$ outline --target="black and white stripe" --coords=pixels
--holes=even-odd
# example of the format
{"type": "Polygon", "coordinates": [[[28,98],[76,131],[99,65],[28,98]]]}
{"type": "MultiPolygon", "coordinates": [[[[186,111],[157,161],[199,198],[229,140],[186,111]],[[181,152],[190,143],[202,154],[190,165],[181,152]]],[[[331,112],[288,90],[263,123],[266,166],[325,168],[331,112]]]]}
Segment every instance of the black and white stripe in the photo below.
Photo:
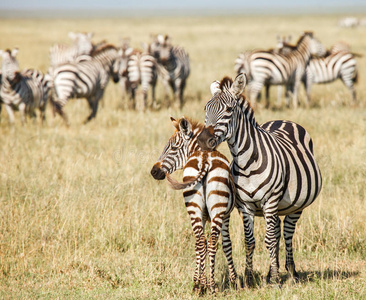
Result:
{"type": "Polygon", "coordinates": [[[172,44],[169,36],[158,35],[155,40],[150,47],[150,54],[154,56],[158,63],[159,69],[159,75],[161,76],[167,95],[169,92],[169,86],[171,87],[173,92],[176,105],[183,106],[183,95],[186,84],[186,81],[190,73],[190,68],[189,57],[186,51],[182,47],[174,46],[172,44]]]}
{"type": "Polygon", "coordinates": [[[284,234],[286,249],[286,268],[293,277],[297,278],[292,250],[292,242],[296,224],[303,210],[315,200],[321,189],[322,181],[320,171],[313,155],[313,145],[310,136],[303,127],[290,121],[278,120],[259,125],[255,121],[253,109],[242,94],[246,81],[245,74],[239,74],[234,81],[226,77],[220,83],[214,82],[211,86],[213,97],[206,105],[205,129],[197,139],[202,149],[212,149],[222,142],[227,141],[233,158],[231,170],[237,191],[238,208],[243,217],[247,252],[246,272],[249,281],[252,275],[253,267],[252,261],[255,244],[254,233],[254,216],[264,216],[266,223],[266,231],[265,242],[270,254],[270,268],[267,280],[279,281],[279,244],[281,232],[279,216],[284,215],[284,234]]]}
{"type": "Polygon", "coordinates": [[[13,110],[15,109],[20,111],[22,124],[23,122],[24,125],[26,112],[31,117],[35,117],[35,109],[40,108],[42,121],[44,121],[46,104],[49,96],[51,85],[51,78],[47,75],[43,75],[40,71],[34,70],[26,70],[23,72],[19,72],[19,65],[16,56],[18,52],[18,49],[1,51],[2,59],[2,70],[1,83],[0,98],[6,109],[9,116],[9,122],[14,124],[14,115],[13,110]]]}
{"type": "Polygon", "coordinates": [[[106,87],[109,81],[110,76],[113,76],[114,81],[118,83],[118,75],[113,73],[113,66],[117,56],[117,50],[113,45],[105,44],[95,52],[94,51],[91,60],[82,61],[77,63],[70,63],[62,65],[56,68],[52,74],[54,86],[54,107],[58,113],[62,116],[68,125],[68,120],[66,115],[62,109],[70,98],[86,98],[91,109],[91,113],[88,117],[85,122],[89,121],[96,116],[99,101],[103,96],[106,87]]]}
{"type": "Polygon", "coordinates": [[[256,51],[251,54],[250,69],[250,92],[249,90],[251,103],[254,105],[258,95],[264,85],[286,85],[286,101],[289,106],[289,92],[293,91],[293,107],[296,108],[298,104],[298,89],[303,75],[312,55],[322,55],[325,53],[325,49],[319,41],[313,37],[313,33],[304,33],[297,42],[295,50],[288,54],[284,55],[270,51],[256,51]]]}
{"type": "Polygon", "coordinates": [[[50,73],[55,68],[63,64],[72,62],[76,62],[90,59],[90,56],[93,49],[93,45],[91,40],[94,33],[69,32],[69,37],[73,40],[73,44],[70,46],[62,44],[57,44],[53,45],[50,49],[50,73]]]}
{"type": "Polygon", "coordinates": [[[196,267],[194,275],[194,291],[205,292],[207,281],[205,271],[205,259],[207,251],[209,256],[210,272],[208,286],[211,292],[216,292],[216,286],[214,278],[215,258],[219,236],[222,231],[223,250],[228,260],[230,281],[235,284],[237,277],[232,258],[232,250],[229,229],[230,214],[235,204],[235,189],[230,172],[230,164],[224,155],[216,151],[200,151],[197,142],[197,137],[202,131],[203,125],[189,120],[184,117],[178,120],[171,118],[176,131],[169,140],[157,162],[152,168],[151,173],[155,179],[162,180],[166,176],[172,188],[177,189],[184,189],[184,198],[187,211],[191,219],[191,224],[196,240],[196,267]],[[183,183],[179,183],[169,176],[173,171],[184,168],[183,175],[183,183]],[[207,245],[204,229],[207,221],[211,222],[211,235],[207,245]]]}
{"type": "Polygon", "coordinates": [[[157,64],[155,58],[146,51],[142,51],[125,46],[118,50],[118,58],[115,63],[115,72],[118,72],[123,94],[126,90],[130,98],[128,107],[136,109],[136,92],[140,84],[143,92],[144,109],[147,105],[147,95],[151,85],[152,95],[152,106],[156,108],[155,94],[155,90],[157,79],[157,64]]]}
{"type": "MultiPolygon", "coordinates": [[[[343,42],[339,42],[334,44],[324,57],[315,57],[311,59],[302,78],[305,87],[308,103],[310,103],[310,98],[311,88],[313,84],[324,84],[333,82],[340,79],[350,91],[354,102],[357,102],[356,92],[354,86],[358,78],[358,73],[357,62],[355,57],[357,54],[352,53],[348,44],[343,42]]],[[[293,51],[296,48],[284,40],[278,43],[277,47],[280,53],[287,54],[293,51]]]]}

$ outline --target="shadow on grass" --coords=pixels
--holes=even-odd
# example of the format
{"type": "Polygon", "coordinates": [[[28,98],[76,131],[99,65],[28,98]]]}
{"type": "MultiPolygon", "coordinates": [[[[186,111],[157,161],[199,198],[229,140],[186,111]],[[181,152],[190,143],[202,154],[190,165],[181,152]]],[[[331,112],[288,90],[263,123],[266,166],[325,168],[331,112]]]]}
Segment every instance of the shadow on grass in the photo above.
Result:
{"type": "MultiPolygon", "coordinates": [[[[316,271],[298,272],[299,278],[297,282],[304,284],[318,281],[319,280],[344,280],[349,278],[358,276],[361,273],[357,271],[345,271],[327,269],[323,271],[316,271]]],[[[263,274],[258,272],[254,272],[252,280],[250,282],[246,282],[246,279],[244,275],[238,275],[238,281],[240,285],[236,287],[236,289],[242,289],[246,288],[253,289],[260,288],[267,285],[266,278],[267,274],[263,274]]],[[[224,282],[220,288],[220,292],[235,288],[232,286],[229,280],[229,274],[227,270],[224,276],[224,282]]],[[[280,285],[287,283],[295,283],[288,273],[283,273],[279,275],[281,281],[280,285]]]]}

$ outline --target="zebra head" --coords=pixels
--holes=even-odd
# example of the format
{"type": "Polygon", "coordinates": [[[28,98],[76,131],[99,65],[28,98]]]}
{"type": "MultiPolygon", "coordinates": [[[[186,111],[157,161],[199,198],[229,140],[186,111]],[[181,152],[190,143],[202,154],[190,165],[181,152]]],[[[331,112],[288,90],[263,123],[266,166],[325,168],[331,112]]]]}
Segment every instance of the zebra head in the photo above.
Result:
{"type": "Polygon", "coordinates": [[[172,52],[172,46],[170,37],[168,35],[162,36],[163,35],[158,35],[159,48],[158,49],[156,52],[158,62],[162,64],[166,64],[169,60],[171,58],[172,52]]]}
{"type": "Polygon", "coordinates": [[[319,40],[315,38],[312,32],[305,32],[300,38],[298,42],[299,45],[301,42],[302,41],[308,40],[308,48],[310,52],[311,55],[315,56],[322,57],[326,54],[326,50],[325,48],[319,40]]]}
{"type": "Polygon", "coordinates": [[[6,79],[10,81],[12,81],[16,79],[19,74],[19,65],[16,56],[18,52],[18,51],[17,47],[11,51],[8,49],[4,51],[0,49],[0,54],[2,57],[2,69],[1,67],[2,75],[2,79],[6,79]]]}
{"type": "Polygon", "coordinates": [[[228,140],[233,136],[236,125],[237,115],[241,112],[238,103],[243,98],[242,93],[245,87],[247,81],[245,73],[242,73],[237,75],[234,81],[234,83],[230,78],[226,77],[220,83],[216,81],[211,84],[211,92],[213,96],[208,102],[205,107],[206,114],[205,123],[205,129],[199,134],[197,138],[199,146],[204,150],[212,151],[222,142],[228,140]]]}
{"type": "Polygon", "coordinates": [[[172,123],[176,130],[169,140],[164,149],[157,162],[156,162],[151,170],[151,174],[155,179],[159,180],[163,180],[168,172],[169,175],[175,171],[175,170],[182,169],[185,165],[189,157],[194,151],[198,150],[198,146],[196,142],[197,130],[200,132],[203,128],[203,126],[197,123],[193,123],[184,117],[178,120],[178,121],[171,117],[172,123]]]}
{"type": "Polygon", "coordinates": [[[85,33],[78,32],[74,33],[75,32],[69,32],[68,36],[72,39],[77,50],[77,54],[78,56],[83,55],[88,55],[92,52],[93,48],[93,45],[91,40],[93,36],[93,32],[85,33]]]}
{"type": "Polygon", "coordinates": [[[134,49],[130,47],[124,48],[126,47],[123,47],[118,50],[118,54],[117,57],[114,62],[112,68],[113,81],[116,83],[118,82],[120,78],[125,77],[127,77],[128,60],[134,49]]]}

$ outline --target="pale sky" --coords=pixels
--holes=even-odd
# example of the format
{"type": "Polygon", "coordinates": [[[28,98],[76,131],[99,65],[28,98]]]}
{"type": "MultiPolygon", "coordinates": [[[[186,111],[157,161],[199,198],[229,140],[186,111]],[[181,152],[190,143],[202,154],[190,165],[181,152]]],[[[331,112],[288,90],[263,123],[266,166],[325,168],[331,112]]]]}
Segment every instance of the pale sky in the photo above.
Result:
{"type": "Polygon", "coordinates": [[[58,9],[102,9],[135,10],[142,9],[146,10],[151,9],[158,10],[162,9],[177,10],[182,9],[187,10],[191,9],[206,10],[204,9],[213,10],[217,9],[234,10],[240,9],[242,11],[253,9],[267,10],[274,9],[280,9],[287,8],[292,10],[297,8],[302,9],[311,9],[315,10],[320,9],[325,13],[329,10],[336,10],[342,8],[350,8],[351,12],[356,7],[362,8],[362,12],[366,12],[366,0],[302,0],[298,1],[294,0],[257,0],[253,1],[245,0],[172,0],[95,0],[18,0],[0,0],[0,9],[32,9],[30,10],[45,9],[49,10],[58,9]]]}

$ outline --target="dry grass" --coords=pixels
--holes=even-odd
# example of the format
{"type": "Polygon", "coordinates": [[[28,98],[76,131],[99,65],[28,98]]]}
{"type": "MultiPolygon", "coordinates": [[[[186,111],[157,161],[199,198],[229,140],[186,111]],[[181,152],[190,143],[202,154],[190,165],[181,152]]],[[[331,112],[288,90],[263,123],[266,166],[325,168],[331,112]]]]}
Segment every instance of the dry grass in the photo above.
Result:
{"type": "MultiPolygon", "coordinates": [[[[2,111],[0,129],[0,298],[32,298],[158,299],[195,299],[191,292],[194,263],[194,241],[181,194],[170,190],[166,184],[153,181],[149,171],[173,130],[168,117],[186,115],[200,120],[204,118],[203,105],[209,98],[209,86],[212,81],[233,74],[233,64],[238,53],[245,49],[273,47],[277,33],[298,36],[303,30],[313,30],[326,47],[339,40],[349,42],[355,52],[366,54],[366,28],[342,29],[336,27],[337,17],[327,16],[305,17],[231,17],[74,20],[0,20],[0,49],[20,47],[19,61],[22,68],[33,67],[46,71],[48,67],[48,49],[56,41],[67,42],[67,31],[95,31],[95,41],[105,39],[116,44],[123,36],[131,36],[133,45],[148,41],[150,33],[169,33],[177,44],[183,45],[190,53],[192,69],[186,92],[187,104],[181,112],[163,108],[159,111],[142,113],[122,110],[119,86],[110,83],[96,120],[87,125],[80,125],[88,113],[86,101],[72,101],[65,107],[72,124],[68,129],[48,111],[47,126],[29,123],[22,128],[18,114],[16,127],[9,129],[6,113],[2,111]]],[[[217,280],[222,291],[216,298],[279,299],[365,299],[366,261],[366,190],[365,186],[366,170],[366,123],[365,96],[366,60],[363,56],[359,60],[360,82],[357,89],[361,105],[350,108],[351,96],[341,82],[312,88],[314,101],[311,109],[285,110],[259,110],[256,115],[259,123],[274,119],[289,119],[304,125],[313,137],[315,153],[322,171],[324,183],[322,192],[316,202],[303,213],[295,235],[295,258],[302,281],[294,286],[288,282],[284,268],[283,242],[281,246],[281,273],[284,283],[281,289],[266,286],[262,280],[267,271],[269,260],[264,244],[264,221],[256,218],[257,247],[254,262],[258,283],[254,289],[232,290],[227,284],[226,264],[221,250],[218,255],[217,280]]],[[[242,223],[235,211],[231,223],[235,262],[239,273],[243,276],[245,255],[242,223]]],[[[160,83],[157,98],[162,99],[162,88],[160,83]]],[[[220,149],[228,155],[227,147],[223,145],[220,149]]]]}

